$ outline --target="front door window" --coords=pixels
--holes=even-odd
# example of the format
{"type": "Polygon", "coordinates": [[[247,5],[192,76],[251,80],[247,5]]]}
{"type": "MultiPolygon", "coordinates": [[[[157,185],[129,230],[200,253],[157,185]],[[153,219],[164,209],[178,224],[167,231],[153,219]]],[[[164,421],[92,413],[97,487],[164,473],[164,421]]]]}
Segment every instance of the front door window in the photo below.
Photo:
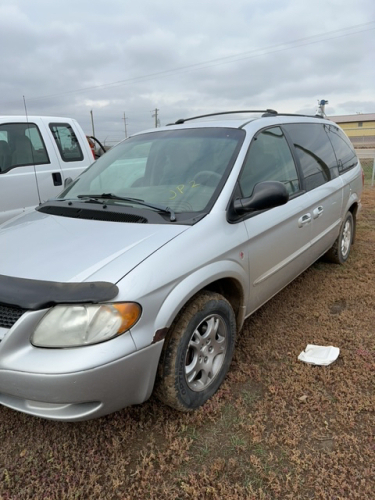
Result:
{"type": "Polygon", "coordinates": [[[282,130],[278,127],[274,127],[263,131],[256,136],[251,144],[239,181],[243,196],[250,197],[256,184],[265,181],[279,181],[285,184],[290,196],[299,191],[300,187],[299,180],[294,160],[282,130]]]}

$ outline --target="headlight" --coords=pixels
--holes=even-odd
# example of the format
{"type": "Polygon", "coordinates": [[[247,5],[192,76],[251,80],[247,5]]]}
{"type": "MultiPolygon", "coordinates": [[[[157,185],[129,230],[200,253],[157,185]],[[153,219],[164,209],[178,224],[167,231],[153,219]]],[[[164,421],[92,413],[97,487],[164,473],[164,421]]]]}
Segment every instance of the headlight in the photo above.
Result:
{"type": "Polygon", "coordinates": [[[108,340],[125,332],[131,328],[138,320],[141,314],[141,307],[135,303],[118,303],[112,304],[59,305],[54,307],[46,314],[38,325],[31,338],[32,344],[39,347],[68,347],[89,345],[99,343],[108,340]]]}

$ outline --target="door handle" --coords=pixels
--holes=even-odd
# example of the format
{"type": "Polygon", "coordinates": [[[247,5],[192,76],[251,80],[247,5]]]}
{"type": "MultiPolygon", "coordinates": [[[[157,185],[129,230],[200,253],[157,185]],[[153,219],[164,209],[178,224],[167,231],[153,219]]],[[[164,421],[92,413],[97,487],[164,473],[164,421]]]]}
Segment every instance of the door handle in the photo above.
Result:
{"type": "Polygon", "coordinates": [[[56,173],[52,173],[53,182],[54,186],[58,186],[62,185],[62,177],[60,172],[54,172],[56,173]]]}
{"type": "Polygon", "coordinates": [[[311,222],[312,218],[310,213],[306,213],[308,214],[305,214],[298,219],[298,225],[300,228],[307,224],[311,222]]]}
{"type": "Polygon", "coordinates": [[[313,218],[315,219],[321,216],[322,215],[324,210],[322,206],[319,206],[313,210],[313,218]]]}

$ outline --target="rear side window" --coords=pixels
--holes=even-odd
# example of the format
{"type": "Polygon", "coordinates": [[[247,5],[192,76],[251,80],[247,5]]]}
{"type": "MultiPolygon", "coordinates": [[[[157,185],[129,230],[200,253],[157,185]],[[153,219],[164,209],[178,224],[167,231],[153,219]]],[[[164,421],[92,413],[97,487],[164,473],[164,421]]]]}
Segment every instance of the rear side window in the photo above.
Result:
{"type": "Polygon", "coordinates": [[[357,164],[357,158],[353,147],[346,135],[338,128],[330,125],[326,127],[328,136],[332,144],[336,154],[338,165],[339,172],[342,173],[353,167],[357,164]]]}
{"type": "Polygon", "coordinates": [[[318,124],[301,123],[299,124],[289,124],[282,126],[288,133],[294,145],[296,153],[299,159],[305,183],[305,189],[308,191],[313,189],[338,176],[337,161],[331,144],[325,130],[324,125],[318,124]]]}
{"type": "Polygon", "coordinates": [[[290,195],[299,191],[299,180],[295,164],[290,150],[288,144],[282,131],[278,126],[264,130],[258,134],[251,144],[245,162],[244,167],[239,180],[240,186],[244,197],[249,197],[253,192],[255,185],[264,181],[278,181],[284,183],[290,195]]]}
{"type": "Polygon", "coordinates": [[[76,136],[72,128],[69,124],[59,123],[50,123],[49,126],[51,131],[59,150],[62,160],[66,162],[82,161],[84,157],[78,141],[76,136]]]}
{"type": "Polygon", "coordinates": [[[41,135],[37,126],[32,123],[9,123],[0,125],[0,174],[8,171],[16,167],[31,165],[39,165],[49,163],[49,158],[41,135]]]}

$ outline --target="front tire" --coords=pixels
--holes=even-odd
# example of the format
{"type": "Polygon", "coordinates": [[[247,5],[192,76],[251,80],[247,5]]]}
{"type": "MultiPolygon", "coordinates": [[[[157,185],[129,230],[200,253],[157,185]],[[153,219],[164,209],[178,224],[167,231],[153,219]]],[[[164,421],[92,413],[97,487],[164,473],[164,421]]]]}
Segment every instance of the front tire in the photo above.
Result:
{"type": "Polygon", "coordinates": [[[340,229],[340,233],[334,244],[331,249],[327,253],[327,258],[332,262],[339,264],[344,264],[348,259],[353,241],[354,229],[354,221],[352,213],[348,211],[340,229]]]}
{"type": "Polygon", "coordinates": [[[225,377],[230,365],[234,349],[236,330],[235,316],[232,307],[224,297],[214,292],[202,291],[191,299],[181,311],[172,325],[164,345],[159,365],[155,389],[155,393],[160,400],[173,408],[183,411],[193,410],[204,404],[219,388],[225,377]]]}

